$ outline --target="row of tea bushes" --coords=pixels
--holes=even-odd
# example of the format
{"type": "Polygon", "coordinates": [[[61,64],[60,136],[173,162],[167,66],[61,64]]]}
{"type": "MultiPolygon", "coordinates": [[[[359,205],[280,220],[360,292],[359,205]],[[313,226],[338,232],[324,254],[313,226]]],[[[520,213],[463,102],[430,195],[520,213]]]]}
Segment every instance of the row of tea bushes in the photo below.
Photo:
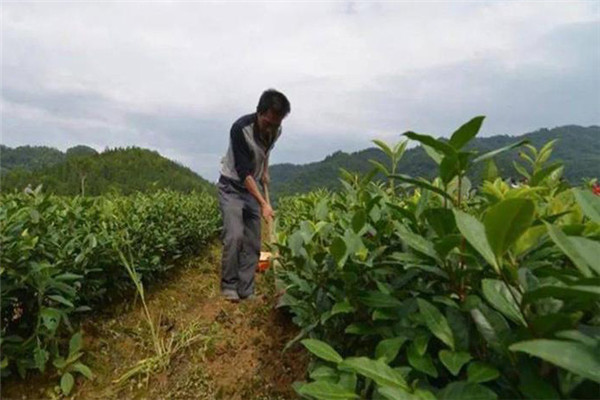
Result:
{"type": "Polygon", "coordinates": [[[119,254],[133,261],[139,277],[147,283],[163,275],[181,257],[195,253],[214,237],[220,227],[220,218],[215,197],[204,193],[185,194],[169,191],[129,196],[65,197],[43,194],[39,189],[27,193],[5,194],[0,198],[1,290],[2,324],[1,338],[2,360],[2,374],[6,375],[16,369],[23,377],[29,369],[45,370],[49,362],[60,365],[65,358],[66,344],[76,331],[75,322],[80,313],[97,311],[107,301],[129,293],[133,285],[119,254]]]}

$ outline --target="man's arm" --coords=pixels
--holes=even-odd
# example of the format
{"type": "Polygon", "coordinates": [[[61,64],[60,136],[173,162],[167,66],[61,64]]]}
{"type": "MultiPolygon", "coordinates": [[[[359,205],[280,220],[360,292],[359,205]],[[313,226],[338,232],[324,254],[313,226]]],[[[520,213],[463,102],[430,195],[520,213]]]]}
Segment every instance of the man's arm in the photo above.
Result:
{"type": "Polygon", "coordinates": [[[274,213],[271,207],[264,198],[261,193],[255,180],[252,175],[247,175],[244,181],[244,184],[246,188],[250,193],[258,202],[261,208],[263,217],[268,220],[270,220],[274,217],[274,213]]]}
{"type": "Polygon", "coordinates": [[[270,205],[265,200],[258,188],[258,186],[251,173],[252,171],[252,165],[250,151],[249,147],[244,138],[242,130],[239,125],[233,124],[231,131],[231,138],[234,156],[235,166],[236,171],[243,182],[246,188],[258,202],[261,208],[263,217],[268,219],[273,217],[273,211],[270,205]]]}

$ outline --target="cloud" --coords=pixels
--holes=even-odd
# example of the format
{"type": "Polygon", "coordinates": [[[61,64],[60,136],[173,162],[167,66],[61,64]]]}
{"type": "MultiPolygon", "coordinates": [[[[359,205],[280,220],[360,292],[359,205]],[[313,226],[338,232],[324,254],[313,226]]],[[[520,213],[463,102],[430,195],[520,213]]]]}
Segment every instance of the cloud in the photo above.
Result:
{"type": "Polygon", "coordinates": [[[374,137],[395,141],[406,129],[446,136],[473,115],[488,115],[482,134],[516,134],[539,128],[567,124],[599,124],[600,101],[600,6],[592,2],[392,3],[340,2],[322,3],[163,3],[145,2],[33,3],[4,3],[2,17],[2,135],[2,142],[9,145],[42,144],[64,149],[79,143],[96,147],[136,145],[151,148],[186,165],[213,181],[218,177],[219,160],[226,150],[231,122],[254,109],[260,92],[269,87],[277,87],[289,96],[293,111],[284,123],[284,135],[273,153],[272,161],[301,163],[318,160],[337,150],[353,151],[366,147],[374,137]]]}

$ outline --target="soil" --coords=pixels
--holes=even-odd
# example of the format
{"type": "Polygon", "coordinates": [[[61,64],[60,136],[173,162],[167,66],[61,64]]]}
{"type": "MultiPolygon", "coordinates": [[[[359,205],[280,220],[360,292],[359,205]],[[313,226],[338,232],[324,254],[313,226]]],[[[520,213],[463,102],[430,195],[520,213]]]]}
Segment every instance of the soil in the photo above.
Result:
{"type": "Polygon", "coordinates": [[[171,345],[160,367],[133,376],[120,382],[115,382],[142,361],[155,356],[152,336],[140,301],[112,305],[101,315],[97,315],[82,322],[85,355],[83,361],[95,375],[90,381],[78,374],[73,392],[67,397],[58,395],[59,376],[30,374],[25,381],[17,377],[5,378],[2,383],[2,399],[46,399],[57,398],[90,399],[223,399],[231,400],[262,399],[297,399],[292,387],[293,382],[303,380],[310,356],[298,345],[283,353],[283,348],[298,332],[289,315],[274,307],[276,300],[266,275],[257,274],[257,298],[236,303],[229,302],[220,297],[219,276],[220,246],[214,242],[199,256],[174,270],[167,279],[156,285],[146,295],[146,301],[162,342],[171,345]]]}

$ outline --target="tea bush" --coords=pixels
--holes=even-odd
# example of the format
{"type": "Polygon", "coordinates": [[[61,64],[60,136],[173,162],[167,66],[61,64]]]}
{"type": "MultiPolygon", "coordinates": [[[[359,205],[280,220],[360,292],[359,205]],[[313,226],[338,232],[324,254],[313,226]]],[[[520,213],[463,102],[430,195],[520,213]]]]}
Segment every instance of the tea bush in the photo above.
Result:
{"type": "Polygon", "coordinates": [[[74,370],[85,375],[90,373],[76,360],[80,357],[81,337],[76,331],[75,322],[79,314],[100,308],[106,301],[130,292],[133,285],[118,253],[126,254],[135,264],[135,269],[144,282],[152,281],[172,267],[178,258],[195,253],[212,238],[220,227],[220,220],[215,197],[203,193],[186,195],[171,191],[129,196],[65,197],[43,194],[39,189],[25,193],[2,195],[0,211],[0,241],[2,248],[0,273],[2,318],[1,343],[3,376],[16,369],[22,377],[30,368],[45,372],[49,361],[60,371],[74,370]]]}
{"type": "MultiPolygon", "coordinates": [[[[377,164],[373,174],[362,178],[343,171],[343,192],[326,196],[302,196],[283,200],[278,215],[285,214],[287,208],[301,209],[300,218],[288,218],[277,238],[279,284],[286,289],[279,305],[290,309],[302,331],[290,345],[299,340],[317,357],[310,368],[310,381],[297,384],[297,390],[303,397],[321,399],[431,399],[596,398],[600,392],[600,198],[587,189],[570,188],[561,180],[562,166],[546,164],[553,143],[538,150],[523,142],[482,155],[461,150],[478,132],[484,117],[477,117],[461,126],[447,142],[411,132],[404,135],[421,143],[439,167],[439,177],[432,182],[392,173],[393,168],[377,164]],[[517,147],[524,149],[519,170],[529,183],[511,184],[497,177],[493,156],[517,147]],[[478,162],[486,162],[486,181],[475,190],[464,174],[478,162]],[[375,172],[385,172],[390,182],[377,182],[370,180],[375,172]]],[[[390,156],[391,163],[397,162],[404,146],[389,147],[383,143],[375,143],[390,156]]]]}

